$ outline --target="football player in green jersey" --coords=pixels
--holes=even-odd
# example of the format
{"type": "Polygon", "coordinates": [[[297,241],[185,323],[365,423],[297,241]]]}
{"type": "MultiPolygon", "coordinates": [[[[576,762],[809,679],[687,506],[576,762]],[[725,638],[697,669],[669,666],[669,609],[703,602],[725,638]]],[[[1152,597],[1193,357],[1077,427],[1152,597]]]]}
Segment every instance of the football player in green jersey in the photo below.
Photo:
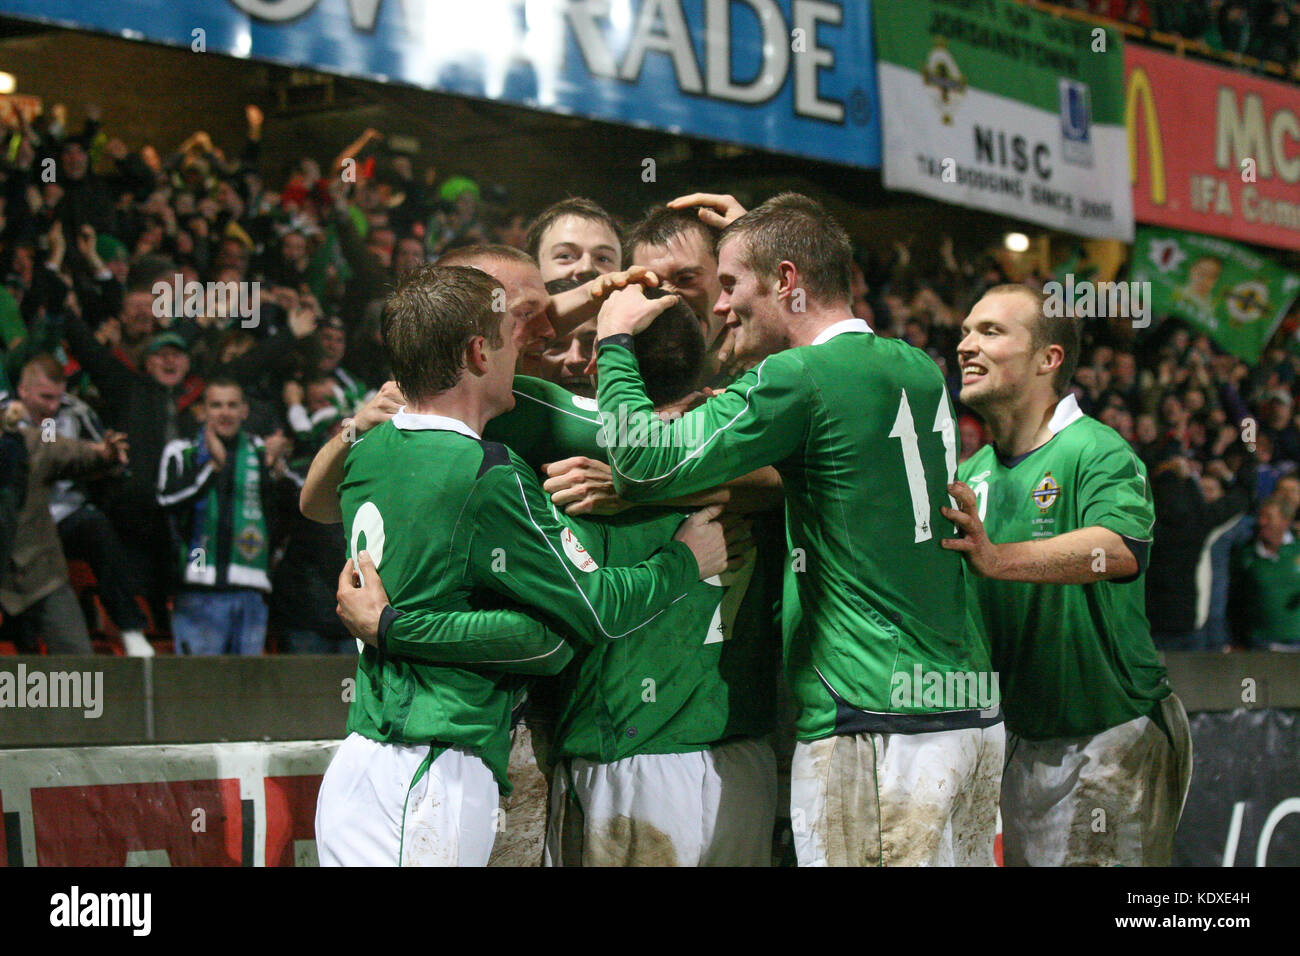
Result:
{"type": "Polygon", "coordinates": [[[1048,317],[1041,294],[1024,286],[998,286],[977,302],[964,322],[958,352],[962,373],[961,400],[981,415],[994,440],[963,463],[952,492],[961,509],[944,511],[964,534],[943,544],[965,555],[975,573],[970,578],[972,628],[986,637],[1000,682],[1009,738],[1001,807],[1006,865],[1167,865],[1190,777],[1191,743],[1186,714],[1171,690],[1149,634],[1142,579],[1155,518],[1144,466],[1118,432],[1083,414],[1068,389],[1078,360],[1080,329],[1075,319],[1048,317]]]}
{"type": "Polygon", "coordinates": [[[717,249],[721,295],[714,307],[733,331],[736,364],[759,363],[720,394],[671,423],[655,418],[634,358],[632,335],[648,325],[650,313],[639,287],[612,292],[598,315],[598,399],[616,487],[628,500],[655,501],[708,488],[764,465],[774,465],[784,483],[789,553],[783,609],[786,668],[799,712],[790,809],[799,863],[812,865],[991,864],[1004,735],[997,701],[977,688],[990,685],[987,655],[982,643],[965,633],[966,569],[938,543],[946,528],[937,527],[957,465],[956,426],[940,370],[926,354],[899,341],[878,338],[851,311],[849,239],[820,205],[805,197],[786,193],[729,223],[717,249]]]}
{"type": "MultiPolygon", "coordinates": [[[[552,447],[567,448],[566,455],[604,457],[593,440],[599,426],[590,389],[571,395],[564,385],[548,355],[558,341],[576,338],[585,321],[594,332],[595,312],[607,290],[646,278],[644,268],[612,273],[606,265],[618,266],[617,249],[611,250],[612,257],[582,246],[619,241],[612,231],[613,220],[589,200],[570,200],[554,205],[539,217],[538,235],[545,241],[550,269],[583,276],[567,288],[550,295],[537,261],[524,252],[502,245],[473,245],[454,250],[442,256],[437,264],[476,267],[501,282],[508,309],[517,314],[523,331],[514,387],[515,409],[489,423],[485,438],[503,443],[533,467],[555,460],[552,447]]],[[[517,786],[503,805],[509,824],[509,838],[501,842],[500,857],[540,860],[547,813],[551,742],[557,708],[555,681],[538,678],[531,682],[527,702],[516,725],[510,759],[511,779],[517,786]]]]}
{"type": "MultiPolygon", "coordinates": [[[[529,255],[508,246],[480,244],[458,248],[439,258],[438,266],[458,265],[480,269],[498,281],[504,301],[500,303],[515,319],[514,341],[519,352],[514,385],[515,406],[509,414],[490,421],[483,437],[504,444],[535,468],[549,460],[554,481],[562,481],[572,460],[555,463],[552,447],[564,448],[567,455],[603,460],[605,450],[596,442],[600,424],[593,399],[571,394],[559,386],[536,376],[547,372],[544,353],[560,332],[569,335],[588,318],[594,331],[595,310],[608,291],[634,281],[647,281],[645,269],[634,267],[619,273],[602,274],[549,297],[537,264],[529,255]]],[[[545,828],[550,712],[546,683],[534,681],[524,723],[518,723],[510,759],[512,781],[521,785],[506,798],[512,837],[500,850],[517,857],[530,855],[520,847],[531,838],[539,861],[545,828]]],[[[371,427],[389,419],[403,404],[399,389],[388,384],[374,403],[364,409],[319,451],[312,463],[300,497],[303,515],[326,524],[341,521],[337,491],[349,445],[371,427]]],[[[546,637],[516,621],[511,626],[519,633],[546,637]]],[[[515,652],[525,655],[527,646],[518,646],[515,652]]],[[[572,225],[573,216],[566,214],[564,224],[572,225]]],[[[448,648],[441,644],[438,652],[445,657],[448,648]]]]}
{"type": "MultiPolygon", "coordinates": [[[[776,643],[772,612],[781,566],[779,538],[726,576],[698,585],[651,626],[651,640],[594,648],[565,672],[557,748],[561,760],[553,795],[546,857],[551,865],[769,865],[776,803],[775,756],[765,736],[772,724],[776,643]]],[[[657,406],[671,408],[691,389],[702,371],[704,347],[695,317],[680,303],[666,310],[637,341],[638,358],[657,406]]],[[[660,548],[680,522],[681,510],[641,509],[630,512],[622,502],[617,515],[597,523],[562,514],[595,566],[636,564],[660,548]]],[[[567,410],[561,419],[563,432],[517,408],[494,419],[490,429],[504,441],[536,446],[537,438],[520,433],[531,428],[551,429],[550,445],[572,451],[565,441],[573,426],[567,410]]],[[[352,623],[377,618],[386,601],[379,574],[373,574],[362,589],[340,587],[340,613],[352,623]]],[[[566,480],[568,474],[555,478],[554,503],[579,510],[592,499],[566,480]]],[[[499,622],[482,611],[453,616],[475,619],[481,642],[490,641],[499,622]]],[[[755,518],[755,537],[772,539],[778,530],[772,514],[755,518]]],[[[512,783],[528,777],[512,754],[512,783]]],[[[595,445],[601,421],[593,419],[587,444],[595,445]]],[[[521,826],[516,817],[526,807],[510,809],[510,832],[521,826]]],[[[751,493],[753,507],[763,503],[751,493]]]]}
{"type": "Polygon", "coordinates": [[[485,423],[511,407],[515,364],[514,313],[492,309],[500,285],[477,269],[425,267],[410,273],[387,301],[383,328],[386,356],[407,405],[352,444],[339,494],[351,554],[367,551],[374,563],[348,566],[387,574],[392,598],[358,664],[356,697],[349,711],[349,735],[337,752],[321,785],[316,824],[322,863],[472,865],[485,864],[493,842],[499,789],[509,791],[506,773],[511,715],[521,683],[488,660],[475,666],[433,663],[417,653],[430,646],[431,623],[448,610],[471,610],[502,599],[534,607],[557,631],[590,642],[639,639],[649,623],[700,581],[727,568],[726,543],[714,509],[685,520],[673,541],[633,568],[592,568],[570,530],[557,521],[533,471],[504,447],[480,438],[485,423]]]}

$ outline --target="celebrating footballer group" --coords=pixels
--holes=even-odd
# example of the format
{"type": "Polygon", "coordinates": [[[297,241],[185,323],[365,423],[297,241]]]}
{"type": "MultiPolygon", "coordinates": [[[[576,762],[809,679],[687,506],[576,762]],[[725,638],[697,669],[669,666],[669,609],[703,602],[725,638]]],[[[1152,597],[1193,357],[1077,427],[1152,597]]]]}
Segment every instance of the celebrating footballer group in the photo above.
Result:
{"type": "Polygon", "coordinates": [[[780,777],[789,772],[789,821],[800,866],[992,865],[999,808],[1006,865],[1168,865],[1191,771],[1189,723],[1152,645],[1142,587],[1155,513],[1144,467],[1118,433],[1084,414],[1066,390],[1080,353],[1078,320],[1049,318],[1035,289],[1007,284],[990,289],[962,322],[960,402],[981,416],[994,441],[960,466],[953,400],[934,360],[901,340],[878,337],[853,310],[849,237],[816,201],[787,192],[747,212],[730,196],[694,193],[652,211],[624,237],[604,210],[584,199],[564,200],[534,223],[529,255],[504,246],[468,246],[410,274],[386,302],[382,338],[394,378],[317,456],[301,495],[304,515],[343,524],[351,558],[339,577],[338,613],[363,646],[347,732],[322,784],[315,827],[323,865],[484,865],[501,831],[511,749],[527,748],[546,781],[544,865],[771,866],[780,777]],[[776,755],[793,709],[793,759],[776,755]]]}

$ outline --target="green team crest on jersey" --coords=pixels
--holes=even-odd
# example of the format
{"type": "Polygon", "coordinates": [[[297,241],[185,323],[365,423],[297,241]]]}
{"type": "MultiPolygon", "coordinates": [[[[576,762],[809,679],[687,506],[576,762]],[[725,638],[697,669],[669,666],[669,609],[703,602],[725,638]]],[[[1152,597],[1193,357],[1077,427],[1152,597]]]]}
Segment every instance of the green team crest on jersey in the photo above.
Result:
{"type": "Polygon", "coordinates": [[[1044,476],[1035,487],[1032,496],[1035,503],[1041,512],[1046,514],[1060,495],[1060,487],[1049,471],[1044,476]]]}

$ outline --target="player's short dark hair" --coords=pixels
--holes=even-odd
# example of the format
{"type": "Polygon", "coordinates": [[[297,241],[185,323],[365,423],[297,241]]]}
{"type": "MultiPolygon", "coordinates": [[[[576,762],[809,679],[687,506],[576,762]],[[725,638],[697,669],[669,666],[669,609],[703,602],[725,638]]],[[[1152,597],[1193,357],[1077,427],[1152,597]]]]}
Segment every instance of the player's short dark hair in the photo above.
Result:
{"type": "MultiPolygon", "coordinates": [[[[702,374],[705,346],[699,320],[693,310],[680,298],[677,303],[655,318],[651,325],[634,337],[634,350],[648,398],[657,407],[683,398],[696,388],[702,374]]],[[[647,288],[643,291],[647,298],[660,298],[668,293],[658,288],[647,288]]]]}
{"type": "Polygon", "coordinates": [[[852,244],[846,231],[818,202],[804,195],[791,192],[775,196],[728,225],[718,238],[717,248],[734,239],[744,239],[744,252],[740,261],[755,272],[763,286],[775,280],[780,262],[789,260],[797,267],[802,285],[808,296],[822,303],[839,303],[851,300],[852,244]]]}
{"type": "Polygon", "coordinates": [[[443,254],[436,262],[436,266],[471,266],[475,263],[485,260],[518,262],[533,266],[537,265],[535,259],[517,248],[503,244],[475,243],[458,247],[443,254]]]}
{"type": "Polygon", "coordinates": [[[1079,319],[1063,316],[1050,316],[1045,312],[1046,297],[1042,292],[1024,284],[1002,284],[990,288],[984,295],[1020,293],[1032,300],[1035,319],[1031,326],[1031,344],[1035,350],[1058,344],[1063,350],[1064,355],[1053,382],[1056,393],[1063,396],[1070,387],[1077,369],[1081,352],[1081,328],[1079,319]]]}
{"type": "Polygon", "coordinates": [[[632,226],[628,233],[624,254],[624,267],[630,266],[635,250],[640,246],[665,246],[676,237],[692,232],[700,234],[710,252],[715,250],[719,231],[701,221],[695,209],[681,210],[660,205],[649,208],[641,220],[632,226]]]}
{"type": "Polygon", "coordinates": [[[381,325],[385,356],[394,378],[407,400],[415,405],[457,385],[466,363],[466,351],[473,338],[481,335],[493,350],[504,345],[500,325],[503,313],[493,310],[494,295],[501,285],[483,271],[471,267],[423,265],[409,272],[387,299],[381,325]]]}
{"type": "Polygon", "coordinates": [[[540,254],[540,245],[542,236],[547,229],[564,216],[573,216],[602,224],[611,230],[622,248],[623,242],[623,233],[621,225],[613,216],[592,200],[582,197],[568,197],[543,210],[530,225],[526,235],[525,243],[528,254],[537,262],[540,254]]]}

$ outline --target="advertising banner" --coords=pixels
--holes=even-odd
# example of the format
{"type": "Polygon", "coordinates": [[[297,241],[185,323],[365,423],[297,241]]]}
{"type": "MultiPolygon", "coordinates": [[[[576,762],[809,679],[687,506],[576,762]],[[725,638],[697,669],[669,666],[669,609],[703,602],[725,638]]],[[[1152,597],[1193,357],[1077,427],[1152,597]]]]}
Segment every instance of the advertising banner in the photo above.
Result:
{"type": "Polygon", "coordinates": [[[1126,177],[1128,155],[1123,119],[1123,43],[1118,32],[1064,20],[1009,0],[917,0],[906,3],[876,3],[875,18],[883,142],[883,180],[887,188],[916,192],[946,202],[973,207],[1091,237],[1133,240],[1132,197],[1126,177]]]}
{"type": "Polygon", "coordinates": [[[224,53],[511,103],[556,112],[661,129],[868,168],[879,166],[879,115],[869,2],[862,0],[476,0],[466,3],[435,0],[66,0],[4,0],[5,14],[180,46],[200,53],[224,53]]]}
{"type": "Polygon", "coordinates": [[[0,800],[4,823],[0,866],[301,866],[317,864],[314,825],[317,791],[339,741],[309,741],[0,750],[0,800]]]}
{"type": "Polygon", "coordinates": [[[1191,788],[1176,838],[1173,864],[1204,867],[1237,866],[1300,866],[1300,720],[1296,711],[1279,709],[1241,710],[1228,712],[1208,712],[1191,715],[1191,727],[1194,743],[1194,767],[1191,788]]]}
{"type": "MultiPolygon", "coordinates": [[[[317,864],[314,817],[319,786],[339,741],[304,741],[0,750],[0,866],[309,866],[317,864]]],[[[1274,708],[1243,710],[1192,714],[1194,763],[1190,792],[1175,842],[1174,864],[1196,866],[1300,865],[1300,720],[1296,711],[1274,708]]],[[[520,865],[518,855],[497,865],[520,865]]]]}
{"type": "Polygon", "coordinates": [[[1300,250],[1300,86],[1268,81],[1243,72],[1210,66],[1130,44],[1126,49],[1125,119],[1128,130],[1134,209],[1137,221],[1230,238],[1241,242],[1300,250]]]}
{"type": "Polygon", "coordinates": [[[1130,281],[1150,283],[1151,312],[1157,316],[1177,316],[1210,335],[1220,346],[1252,365],[1257,362],[1270,338],[1300,293],[1300,276],[1283,269],[1252,250],[1226,240],[1165,229],[1144,227],[1138,230],[1130,269],[1130,281]]]}

